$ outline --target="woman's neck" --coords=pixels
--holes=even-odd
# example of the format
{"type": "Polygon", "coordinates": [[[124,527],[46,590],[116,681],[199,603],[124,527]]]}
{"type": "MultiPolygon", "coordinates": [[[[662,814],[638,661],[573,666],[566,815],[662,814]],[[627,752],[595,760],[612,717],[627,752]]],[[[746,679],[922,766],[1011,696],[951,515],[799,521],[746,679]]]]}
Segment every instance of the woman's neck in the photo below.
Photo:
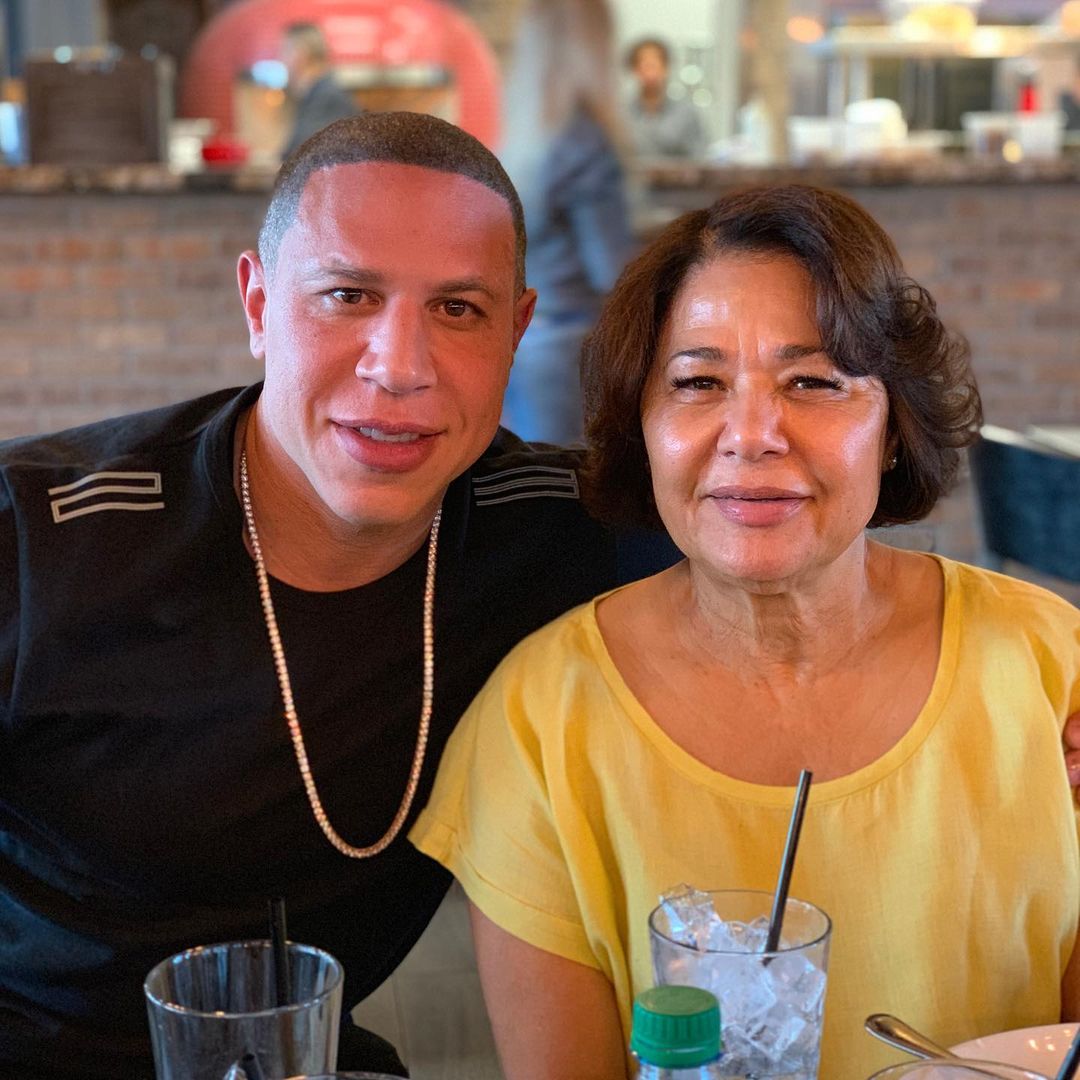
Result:
{"type": "Polygon", "coordinates": [[[802,674],[815,677],[839,667],[856,651],[870,643],[883,632],[896,605],[884,585],[889,573],[891,549],[859,539],[849,550],[810,579],[759,589],[736,585],[711,577],[704,569],[686,566],[684,597],[676,602],[679,630],[686,646],[723,658],[726,665],[762,670],[783,669],[796,680],[802,674]]]}

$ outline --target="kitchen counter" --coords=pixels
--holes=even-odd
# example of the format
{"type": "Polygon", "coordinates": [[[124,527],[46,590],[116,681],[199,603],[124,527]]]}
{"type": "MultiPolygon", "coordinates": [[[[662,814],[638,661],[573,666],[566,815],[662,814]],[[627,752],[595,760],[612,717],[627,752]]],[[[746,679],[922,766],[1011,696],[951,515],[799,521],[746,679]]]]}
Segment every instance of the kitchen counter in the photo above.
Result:
{"type": "Polygon", "coordinates": [[[52,165],[0,166],[0,195],[50,195],[62,193],[143,194],[151,195],[185,193],[270,192],[276,172],[276,166],[232,168],[210,168],[198,172],[180,173],[160,164],[136,164],[123,166],[69,167],[52,165]]]}
{"type": "Polygon", "coordinates": [[[984,159],[961,154],[947,154],[906,159],[891,159],[886,156],[876,160],[829,164],[757,166],[654,162],[640,166],[639,173],[649,189],[657,191],[713,187],[718,188],[757,183],[807,183],[831,188],[963,185],[1069,184],[1080,181],[1080,153],[1068,153],[1056,159],[1032,159],[1011,163],[998,159],[984,159]]]}
{"type": "MultiPolygon", "coordinates": [[[[983,160],[959,153],[905,160],[883,159],[851,163],[769,166],[713,165],[684,162],[653,162],[640,164],[635,169],[649,191],[732,187],[737,184],[799,182],[832,187],[884,187],[930,185],[965,185],[1068,184],[1080,181],[1080,153],[1067,153],[1060,158],[1009,163],[1002,160],[983,160]]],[[[200,172],[178,173],[161,164],[91,167],[66,167],[47,165],[0,168],[0,194],[44,194],[94,192],[117,194],[169,194],[179,192],[265,192],[271,189],[277,167],[271,165],[236,168],[209,168],[200,172]]]]}

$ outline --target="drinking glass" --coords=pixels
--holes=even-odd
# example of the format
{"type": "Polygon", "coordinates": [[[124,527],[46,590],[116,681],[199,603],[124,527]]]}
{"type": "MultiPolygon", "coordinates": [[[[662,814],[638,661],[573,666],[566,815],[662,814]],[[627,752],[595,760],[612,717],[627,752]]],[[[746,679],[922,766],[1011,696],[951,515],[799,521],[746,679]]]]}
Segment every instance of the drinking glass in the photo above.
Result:
{"type": "Polygon", "coordinates": [[[145,984],[157,1080],[222,1080],[232,1065],[249,1052],[256,1055],[267,1080],[332,1072],[336,1066],[343,982],[342,966],[329,954],[312,946],[288,943],[289,973],[287,1004],[277,1005],[273,950],[269,940],[221,943],[190,949],[162,961],[148,974],[145,984]]]}
{"type": "Polygon", "coordinates": [[[680,942],[665,905],[658,906],[648,917],[654,974],[657,984],[697,986],[711,991],[720,1001],[723,1047],[722,1064],[725,1075],[792,1080],[815,1080],[818,1071],[831,925],[828,915],[812,904],[789,897],[786,903],[780,947],[771,953],[761,951],[773,901],[772,893],[747,890],[724,890],[708,892],[715,916],[709,915],[715,931],[702,949],[680,942]],[[725,942],[729,935],[719,922],[736,927],[735,937],[741,936],[740,926],[753,926],[761,942],[756,951],[740,951],[725,942]]]}
{"type": "Polygon", "coordinates": [[[1048,1080],[1043,1075],[1019,1067],[1003,1064],[968,1061],[928,1060],[916,1062],[908,1062],[892,1066],[875,1073],[869,1080],[986,1080],[993,1077],[1002,1080],[1048,1080]]]}

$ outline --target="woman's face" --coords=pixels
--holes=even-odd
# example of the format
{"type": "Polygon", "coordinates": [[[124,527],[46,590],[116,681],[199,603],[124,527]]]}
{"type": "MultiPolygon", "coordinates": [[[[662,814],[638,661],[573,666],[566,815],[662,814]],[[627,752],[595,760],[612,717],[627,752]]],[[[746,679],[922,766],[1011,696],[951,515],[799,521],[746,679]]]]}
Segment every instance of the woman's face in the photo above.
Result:
{"type": "Polygon", "coordinates": [[[810,578],[850,548],[874,513],[885,455],[888,397],[878,378],[845,376],[824,352],[816,319],[814,283],[799,262],[788,256],[733,255],[716,258],[688,274],[674,302],[642,398],[642,422],[658,510],[674,540],[693,563],[701,564],[714,576],[767,586],[810,578]]]}

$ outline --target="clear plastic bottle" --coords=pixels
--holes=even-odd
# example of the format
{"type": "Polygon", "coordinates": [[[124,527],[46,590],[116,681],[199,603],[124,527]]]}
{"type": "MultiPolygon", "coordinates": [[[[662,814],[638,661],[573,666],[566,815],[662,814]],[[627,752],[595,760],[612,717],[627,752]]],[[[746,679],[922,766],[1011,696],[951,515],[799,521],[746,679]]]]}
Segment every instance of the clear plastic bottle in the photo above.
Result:
{"type": "Polygon", "coordinates": [[[723,1075],[720,1069],[721,1042],[719,1005],[715,995],[703,989],[681,986],[661,986],[644,991],[635,998],[633,1009],[631,1049],[640,1064],[637,1080],[719,1080],[723,1075]]]}

